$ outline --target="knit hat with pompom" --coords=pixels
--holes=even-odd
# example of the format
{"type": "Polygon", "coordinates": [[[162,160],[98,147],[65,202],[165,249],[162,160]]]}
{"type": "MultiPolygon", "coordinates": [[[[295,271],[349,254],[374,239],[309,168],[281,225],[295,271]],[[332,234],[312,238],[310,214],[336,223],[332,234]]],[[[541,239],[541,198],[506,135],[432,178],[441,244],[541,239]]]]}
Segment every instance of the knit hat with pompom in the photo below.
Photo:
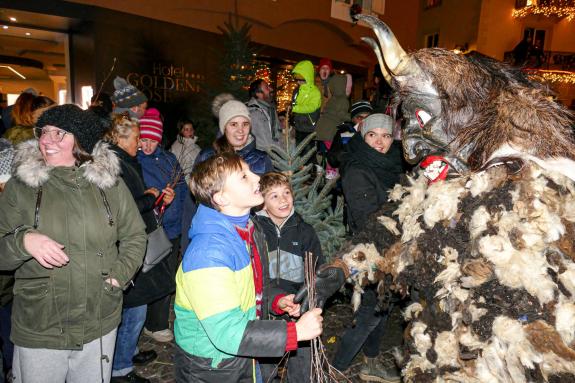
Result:
{"type": "Polygon", "coordinates": [[[215,97],[212,103],[212,112],[219,120],[219,128],[221,133],[224,134],[226,125],[232,118],[240,116],[247,118],[251,122],[249,111],[245,104],[237,100],[230,93],[224,93],[215,97]]]}
{"type": "Polygon", "coordinates": [[[125,109],[140,105],[141,104],[148,101],[147,97],[139,90],[135,86],[130,84],[123,78],[117,76],[113,82],[115,90],[111,98],[117,109],[118,108],[125,109]]]}

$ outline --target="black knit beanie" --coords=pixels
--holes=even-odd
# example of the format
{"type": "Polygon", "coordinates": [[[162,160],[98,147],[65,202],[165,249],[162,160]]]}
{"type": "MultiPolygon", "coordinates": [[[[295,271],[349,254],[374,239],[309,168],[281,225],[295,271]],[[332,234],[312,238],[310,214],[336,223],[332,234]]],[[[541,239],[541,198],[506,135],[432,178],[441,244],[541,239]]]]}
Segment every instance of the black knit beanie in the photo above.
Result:
{"type": "Polygon", "coordinates": [[[83,110],[77,106],[72,104],[66,104],[47,109],[38,119],[36,126],[43,128],[48,125],[53,126],[73,134],[78,144],[88,153],[92,153],[93,149],[96,144],[104,135],[105,129],[100,122],[99,118],[92,112],[83,110]]]}

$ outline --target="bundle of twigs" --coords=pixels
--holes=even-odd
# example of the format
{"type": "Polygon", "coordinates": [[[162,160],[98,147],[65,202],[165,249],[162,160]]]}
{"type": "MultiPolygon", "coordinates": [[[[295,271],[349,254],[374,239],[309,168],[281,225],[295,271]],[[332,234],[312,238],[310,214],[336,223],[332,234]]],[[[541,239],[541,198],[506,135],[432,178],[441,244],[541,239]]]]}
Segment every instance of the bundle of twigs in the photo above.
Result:
{"type": "MultiPolygon", "coordinates": [[[[311,358],[310,383],[325,383],[352,382],[342,372],[338,370],[329,363],[321,337],[311,340],[311,358]]],[[[315,289],[316,269],[315,259],[310,252],[306,252],[305,259],[305,278],[307,286],[309,303],[309,310],[316,308],[316,293],[315,289]]]]}

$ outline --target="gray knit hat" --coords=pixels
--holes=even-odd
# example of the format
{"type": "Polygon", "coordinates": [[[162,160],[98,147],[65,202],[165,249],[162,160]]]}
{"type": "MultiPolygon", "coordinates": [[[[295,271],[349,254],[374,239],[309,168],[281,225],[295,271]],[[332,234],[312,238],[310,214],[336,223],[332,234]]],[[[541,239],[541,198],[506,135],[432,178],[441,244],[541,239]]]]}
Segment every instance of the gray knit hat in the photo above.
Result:
{"type": "Polygon", "coordinates": [[[215,97],[212,103],[212,110],[214,114],[219,120],[219,128],[221,133],[224,134],[226,124],[233,118],[240,116],[247,118],[251,122],[249,111],[245,104],[237,100],[230,94],[224,93],[226,94],[221,94],[215,97]]]}
{"type": "Polygon", "coordinates": [[[14,150],[10,142],[6,139],[0,137],[0,183],[6,183],[11,177],[11,171],[12,163],[14,155],[14,150]]]}
{"type": "Polygon", "coordinates": [[[361,134],[363,139],[370,130],[378,128],[383,128],[391,135],[393,134],[393,130],[394,122],[393,118],[387,115],[379,113],[377,113],[369,116],[363,120],[361,128],[361,134]]]}
{"type": "Polygon", "coordinates": [[[116,108],[127,109],[141,104],[148,101],[147,97],[139,90],[135,86],[130,84],[123,78],[117,76],[114,80],[114,86],[115,90],[111,98],[116,108]]]}

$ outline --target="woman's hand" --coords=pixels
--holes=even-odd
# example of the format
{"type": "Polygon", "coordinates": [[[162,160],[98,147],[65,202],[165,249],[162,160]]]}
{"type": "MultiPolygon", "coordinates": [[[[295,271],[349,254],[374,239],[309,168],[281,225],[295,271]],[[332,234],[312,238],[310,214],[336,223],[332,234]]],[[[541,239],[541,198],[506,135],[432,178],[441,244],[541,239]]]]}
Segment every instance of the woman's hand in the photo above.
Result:
{"type": "Polygon", "coordinates": [[[44,267],[50,269],[54,267],[61,267],[65,265],[69,262],[69,258],[63,251],[65,247],[47,236],[46,235],[34,232],[25,233],[23,241],[25,250],[39,263],[44,267]]]}
{"type": "Polygon", "coordinates": [[[175,197],[175,192],[171,187],[167,186],[162,190],[162,193],[164,193],[163,201],[165,205],[167,205],[171,204],[171,203],[175,197]]]}
{"type": "Polygon", "coordinates": [[[150,194],[154,196],[157,199],[160,194],[159,190],[153,187],[144,191],[144,194],[150,194]]]}
{"type": "Polygon", "coordinates": [[[299,317],[300,315],[300,304],[297,304],[293,302],[295,296],[294,294],[290,294],[279,299],[277,303],[279,309],[285,312],[292,317],[299,317]]]}

